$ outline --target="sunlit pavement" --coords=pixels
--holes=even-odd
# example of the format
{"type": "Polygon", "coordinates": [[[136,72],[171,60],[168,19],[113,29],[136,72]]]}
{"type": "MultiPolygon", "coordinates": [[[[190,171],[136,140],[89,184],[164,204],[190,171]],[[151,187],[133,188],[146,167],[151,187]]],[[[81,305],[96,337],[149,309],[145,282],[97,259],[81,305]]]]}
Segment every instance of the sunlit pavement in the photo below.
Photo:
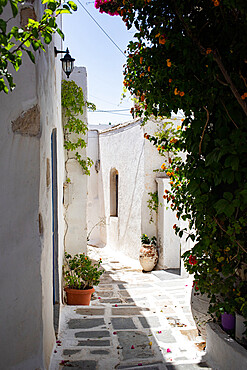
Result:
{"type": "Polygon", "coordinates": [[[190,310],[191,278],[182,278],[178,275],[163,271],[155,271],[143,274],[139,262],[120,255],[110,255],[107,249],[101,249],[89,247],[89,255],[96,260],[102,258],[104,267],[106,271],[101,279],[101,283],[97,287],[90,306],[62,306],[59,335],[52,359],[50,370],[66,369],[70,368],[77,369],[137,369],[142,368],[151,370],[166,369],[186,369],[190,370],[199,369],[210,369],[203,359],[205,344],[196,329],[190,310]]]}

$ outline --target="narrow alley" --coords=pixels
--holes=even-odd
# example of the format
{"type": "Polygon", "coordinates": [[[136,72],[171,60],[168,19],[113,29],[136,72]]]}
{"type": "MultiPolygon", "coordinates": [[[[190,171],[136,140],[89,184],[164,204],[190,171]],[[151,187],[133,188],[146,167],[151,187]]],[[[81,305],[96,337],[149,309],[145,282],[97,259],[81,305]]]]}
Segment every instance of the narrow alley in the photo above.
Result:
{"type": "Polygon", "coordinates": [[[190,311],[190,297],[192,281],[191,277],[182,279],[175,271],[169,272],[163,270],[146,273],[142,272],[139,262],[120,255],[109,255],[105,249],[89,247],[88,255],[95,260],[102,258],[105,271],[93,297],[90,306],[63,306],[61,312],[60,330],[51,363],[50,370],[60,370],[69,368],[78,369],[102,370],[121,369],[136,369],[141,367],[145,369],[155,370],[164,369],[190,370],[199,369],[210,369],[204,360],[205,352],[205,343],[198,334],[190,311]]]}

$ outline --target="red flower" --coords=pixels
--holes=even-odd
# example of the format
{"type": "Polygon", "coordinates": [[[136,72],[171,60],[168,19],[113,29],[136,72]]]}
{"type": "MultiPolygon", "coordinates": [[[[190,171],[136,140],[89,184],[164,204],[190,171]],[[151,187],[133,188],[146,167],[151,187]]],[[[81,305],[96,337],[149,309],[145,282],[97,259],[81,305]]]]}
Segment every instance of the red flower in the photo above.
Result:
{"type": "Polygon", "coordinates": [[[195,257],[192,255],[190,255],[189,260],[189,264],[192,265],[196,265],[197,263],[196,257],[195,257]]]}

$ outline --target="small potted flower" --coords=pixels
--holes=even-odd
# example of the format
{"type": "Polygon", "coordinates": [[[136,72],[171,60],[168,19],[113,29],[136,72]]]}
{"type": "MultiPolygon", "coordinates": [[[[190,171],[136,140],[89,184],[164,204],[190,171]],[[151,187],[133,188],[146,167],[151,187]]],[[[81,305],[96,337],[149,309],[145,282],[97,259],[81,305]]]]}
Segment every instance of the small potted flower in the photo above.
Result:
{"type": "Polygon", "coordinates": [[[141,239],[142,247],[141,245],[140,251],[139,260],[144,272],[148,272],[153,270],[156,265],[158,261],[158,252],[156,247],[157,241],[156,237],[154,235],[150,240],[149,238],[146,234],[142,234],[141,239]]]}
{"type": "Polygon", "coordinates": [[[92,261],[89,257],[84,254],[77,254],[73,256],[65,252],[65,262],[63,268],[65,284],[65,290],[67,298],[67,305],[90,305],[91,296],[95,291],[93,286],[97,286],[100,281],[100,277],[104,271],[101,267],[102,260],[100,259],[98,262],[94,263],[92,261]]]}

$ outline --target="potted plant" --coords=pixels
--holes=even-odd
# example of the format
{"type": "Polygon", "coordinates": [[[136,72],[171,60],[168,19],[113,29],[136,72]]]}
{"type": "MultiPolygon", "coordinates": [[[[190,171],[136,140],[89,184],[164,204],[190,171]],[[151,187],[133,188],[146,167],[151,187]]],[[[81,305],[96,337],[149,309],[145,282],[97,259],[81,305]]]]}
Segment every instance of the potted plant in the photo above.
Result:
{"type": "Polygon", "coordinates": [[[67,298],[67,305],[90,305],[91,296],[95,291],[93,286],[98,285],[100,281],[100,277],[104,271],[101,267],[102,260],[101,259],[97,262],[93,263],[91,259],[83,253],[84,254],[77,254],[73,256],[65,252],[65,263],[63,267],[65,284],[65,290],[67,298]]]}
{"type": "Polygon", "coordinates": [[[154,235],[150,240],[149,238],[146,234],[142,234],[141,239],[142,247],[141,245],[140,251],[139,260],[144,272],[148,272],[153,270],[153,269],[156,265],[158,261],[158,252],[156,247],[157,241],[156,237],[154,235]]]}

